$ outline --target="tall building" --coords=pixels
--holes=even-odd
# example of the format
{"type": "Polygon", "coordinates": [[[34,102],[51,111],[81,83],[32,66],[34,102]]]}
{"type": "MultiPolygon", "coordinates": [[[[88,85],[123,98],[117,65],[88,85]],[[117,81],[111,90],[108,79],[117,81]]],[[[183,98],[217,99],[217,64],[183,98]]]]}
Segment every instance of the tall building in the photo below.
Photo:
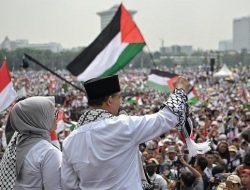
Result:
{"type": "MultiPolygon", "coordinates": [[[[119,5],[116,5],[110,8],[110,9],[106,11],[98,12],[97,15],[99,15],[101,18],[101,31],[107,26],[112,19],[114,15],[117,11],[117,10],[119,7],[119,5]]],[[[138,12],[133,10],[132,10],[128,10],[131,16],[134,17],[132,16],[138,12]]]]}
{"type": "Polygon", "coordinates": [[[248,17],[243,17],[238,19],[234,19],[233,24],[233,49],[239,51],[240,51],[243,49],[245,49],[250,50],[250,16],[248,17]]]}

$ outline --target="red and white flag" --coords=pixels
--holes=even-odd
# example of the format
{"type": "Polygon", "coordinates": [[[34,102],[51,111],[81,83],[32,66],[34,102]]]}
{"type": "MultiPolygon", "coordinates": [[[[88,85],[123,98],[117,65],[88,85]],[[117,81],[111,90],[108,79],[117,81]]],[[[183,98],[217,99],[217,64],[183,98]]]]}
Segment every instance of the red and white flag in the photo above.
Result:
{"type": "Polygon", "coordinates": [[[1,112],[10,106],[16,98],[17,96],[17,94],[13,86],[13,83],[12,83],[10,74],[8,69],[7,62],[6,58],[5,58],[3,63],[0,69],[0,112],[1,112]]]}

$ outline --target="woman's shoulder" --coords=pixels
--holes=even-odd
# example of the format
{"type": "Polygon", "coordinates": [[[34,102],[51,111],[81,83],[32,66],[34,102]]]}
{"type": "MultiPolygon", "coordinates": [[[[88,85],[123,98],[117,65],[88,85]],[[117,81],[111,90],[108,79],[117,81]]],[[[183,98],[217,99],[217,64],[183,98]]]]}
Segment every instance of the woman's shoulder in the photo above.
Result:
{"type": "Polygon", "coordinates": [[[45,157],[46,155],[50,153],[51,155],[51,153],[56,154],[60,154],[61,151],[49,142],[45,140],[42,140],[37,143],[37,144],[32,147],[28,154],[29,155],[31,156],[38,155],[40,159],[41,158],[45,157]]]}

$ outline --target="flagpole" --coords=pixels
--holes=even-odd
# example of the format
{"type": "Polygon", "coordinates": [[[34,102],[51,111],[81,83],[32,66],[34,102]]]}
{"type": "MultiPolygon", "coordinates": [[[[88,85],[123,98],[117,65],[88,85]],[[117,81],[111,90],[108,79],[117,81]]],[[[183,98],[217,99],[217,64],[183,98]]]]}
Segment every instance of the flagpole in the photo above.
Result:
{"type": "Polygon", "coordinates": [[[82,92],[85,92],[83,89],[75,85],[58,74],[44,65],[40,63],[40,62],[28,55],[29,54],[24,53],[24,57],[25,55],[24,59],[26,58],[31,61],[38,65],[44,69],[48,71],[62,80],[67,83],[74,87],[82,92]]]}
{"type": "Polygon", "coordinates": [[[146,46],[148,50],[150,57],[155,68],[157,68],[156,63],[154,61],[153,56],[150,50],[148,45],[147,44],[146,42],[146,46]]]}

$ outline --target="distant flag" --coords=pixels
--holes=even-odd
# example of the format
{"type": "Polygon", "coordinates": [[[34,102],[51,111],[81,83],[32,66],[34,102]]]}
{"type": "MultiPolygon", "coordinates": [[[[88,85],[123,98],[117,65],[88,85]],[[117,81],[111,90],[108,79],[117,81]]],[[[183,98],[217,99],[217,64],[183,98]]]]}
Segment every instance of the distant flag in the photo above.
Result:
{"type": "Polygon", "coordinates": [[[189,92],[187,96],[188,96],[188,104],[192,105],[196,104],[199,100],[196,89],[195,88],[194,86],[190,92],[189,92]]]}
{"type": "Polygon", "coordinates": [[[10,74],[8,69],[7,62],[6,58],[5,58],[3,63],[0,69],[0,112],[1,112],[10,106],[15,100],[17,96],[17,94],[15,90],[14,91],[13,83],[12,83],[10,74]]]}
{"type": "Polygon", "coordinates": [[[152,69],[148,77],[147,86],[151,88],[155,89],[161,92],[170,92],[174,89],[174,85],[173,83],[176,79],[179,76],[176,74],[164,71],[162,71],[154,69],[153,71],[152,69]]]}
{"type": "Polygon", "coordinates": [[[142,50],[145,45],[144,39],[139,29],[136,25],[129,13],[122,4],[121,4],[112,20],[96,39],[75,58],[67,67],[68,70],[81,81],[85,81],[91,78],[102,76],[106,76],[113,75],[125,66],[142,50]]]}
{"type": "Polygon", "coordinates": [[[55,130],[57,134],[58,134],[64,130],[65,128],[64,115],[64,111],[63,110],[59,110],[58,112],[57,121],[57,129],[55,130]]]}
{"type": "Polygon", "coordinates": [[[54,130],[50,132],[51,142],[53,145],[60,149],[60,144],[58,138],[58,136],[55,130],[54,130]]]}
{"type": "Polygon", "coordinates": [[[139,106],[143,105],[143,102],[141,97],[139,96],[135,96],[131,97],[133,96],[129,96],[125,98],[125,101],[132,105],[141,105],[139,106]]]}
{"type": "Polygon", "coordinates": [[[68,127],[70,130],[71,131],[72,131],[77,128],[77,122],[73,121],[69,121],[71,122],[65,123],[67,129],[68,127]]]}

